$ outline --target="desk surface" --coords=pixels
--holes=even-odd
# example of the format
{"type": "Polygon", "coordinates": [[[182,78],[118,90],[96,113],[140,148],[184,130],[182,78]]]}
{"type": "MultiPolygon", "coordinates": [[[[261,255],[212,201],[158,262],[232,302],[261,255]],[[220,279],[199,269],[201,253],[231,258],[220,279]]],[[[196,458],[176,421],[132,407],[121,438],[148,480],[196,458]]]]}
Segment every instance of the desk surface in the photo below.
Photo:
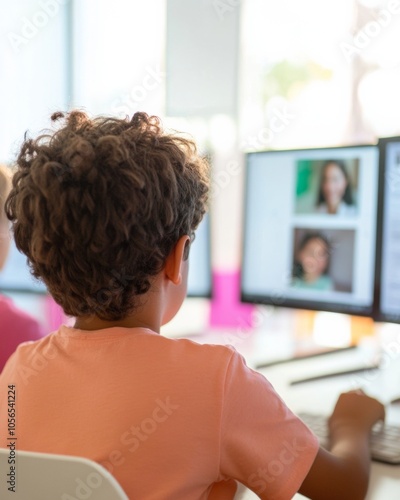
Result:
{"type": "MultiPolygon", "coordinates": [[[[398,366],[388,367],[386,372],[366,374],[363,380],[363,374],[355,376],[344,376],[292,386],[287,383],[294,377],[301,377],[306,372],[315,370],[321,360],[314,359],[294,362],[261,371],[272,383],[291,409],[295,412],[307,411],[329,415],[334,407],[337,397],[341,392],[353,389],[360,384],[366,392],[376,396],[381,395],[383,399],[390,399],[392,392],[391,387],[389,393],[385,393],[386,386],[385,382],[391,371],[398,371],[398,366]]],[[[397,500],[400,496],[400,466],[390,466],[372,462],[370,485],[367,500],[397,500]]],[[[400,425],[400,404],[387,406],[387,422],[393,424],[400,425]]],[[[246,491],[241,498],[245,500],[257,498],[253,493],[246,491]]],[[[336,358],[336,363],[340,365],[340,358],[344,358],[343,354],[332,354],[332,363],[336,358]]],[[[296,495],[295,499],[305,498],[300,495],[296,495]]],[[[400,366],[400,357],[396,364],[400,366]]],[[[400,389],[400,376],[398,385],[400,389]]],[[[321,362],[326,363],[325,359],[321,362]]]]}
{"type": "MultiPolygon", "coordinates": [[[[305,411],[326,414],[330,414],[340,393],[360,387],[371,396],[378,397],[382,402],[387,403],[396,396],[400,397],[400,328],[390,329],[389,336],[377,330],[374,338],[368,337],[358,349],[272,366],[259,370],[270,381],[289,407],[295,412],[305,411]],[[364,362],[366,370],[358,374],[325,379],[291,386],[290,381],[314,375],[323,372],[349,368],[364,362]],[[369,371],[367,366],[375,360],[377,344],[383,353],[383,369],[376,371],[369,371]]],[[[268,331],[264,328],[257,331],[247,332],[229,331],[212,332],[192,339],[200,342],[232,344],[244,355],[249,366],[253,367],[267,356],[265,351],[276,345],[276,340],[281,338],[278,330],[268,331]]],[[[398,500],[400,496],[400,466],[390,466],[372,462],[371,477],[367,500],[398,500]]],[[[400,404],[387,406],[387,422],[400,426],[400,404]]],[[[247,489],[240,489],[237,495],[237,500],[253,500],[259,497],[247,489]]],[[[295,495],[296,500],[305,499],[300,495],[295,495]]]]}

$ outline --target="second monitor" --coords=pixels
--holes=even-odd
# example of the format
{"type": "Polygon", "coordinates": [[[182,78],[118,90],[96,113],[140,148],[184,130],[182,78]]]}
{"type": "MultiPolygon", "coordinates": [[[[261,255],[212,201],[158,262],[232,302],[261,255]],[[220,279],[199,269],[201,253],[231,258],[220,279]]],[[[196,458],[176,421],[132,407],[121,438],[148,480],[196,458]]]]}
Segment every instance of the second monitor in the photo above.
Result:
{"type": "Polygon", "coordinates": [[[248,153],[246,157],[246,171],[245,221],[241,293],[244,301],[316,310],[322,310],[364,315],[372,314],[374,290],[379,167],[377,146],[358,146],[352,147],[275,151],[248,153]]]}
{"type": "MultiPolygon", "coordinates": [[[[188,285],[188,297],[210,298],[212,294],[210,227],[210,219],[208,213],[202,221],[196,231],[196,236],[190,251],[188,285]]],[[[45,285],[41,281],[34,279],[30,273],[27,261],[26,256],[18,251],[12,240],[9,254],[5,268],[0,273],[0,292],[11,293],[46,294],[47,290],[45,285]]]]}
{"type": "Polygon", "coordinates": [[[377,278],[377,308],[375,320],[400,323],[400,271],[398,263],[400,262],[400,137],[391,137],[379,140],[380,160],[381,168],[380,173],[381,177],[380,188],[380,225],[378,233],[377,278]]]}
{"type": "Polygon", "coordinates": [[[196,231],[195,239],[191,246],[189,260],[188,290],[187,293],[188,297],[211,298],[212,294],[212,279],[211,262],[210,223],[210,216],[206,214],[196,231]]]}

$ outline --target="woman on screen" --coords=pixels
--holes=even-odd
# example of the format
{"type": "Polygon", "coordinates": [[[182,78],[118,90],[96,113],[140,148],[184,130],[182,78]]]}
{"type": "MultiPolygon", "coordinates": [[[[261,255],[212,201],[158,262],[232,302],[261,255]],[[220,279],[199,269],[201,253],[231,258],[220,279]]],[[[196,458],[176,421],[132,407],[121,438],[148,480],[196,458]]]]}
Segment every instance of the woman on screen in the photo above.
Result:
{"type": "Polygon", "coordinates": [[[351,183],[350,178],[343,161],[339,160],[328,160],[323,164],[317,203],[317,212],[322,214],[355,215],[355,207],[353,199],[351,183]]]}
{"type": "MultiPolygon", "coordinates": [[[[0,316],[1,320],[0,325],[0,374],[9,356],[16,350],[20,343],[32,340],[39,340],[43,335],[42,330],[38,323],[24,312],[16,308],[10,299],[0,294],[0,316]]],[[[7,167],[0,165],[0,273],[6,261],[10,245],[10,236],[9,223],[4,212],[4,206],[5,200],[11,188],[11,178],[10,171],[7,167]]]]}
{"type": "Polygon", "coordinates": [[[295,263],[293,275],[293,281],[292,286],[296,288],[329,291],[334,289],[332,278],[328,274],[330,259],[331,247],[326,237],[321,233],[306,233],[300,243],[295,254],[295,263]]]}

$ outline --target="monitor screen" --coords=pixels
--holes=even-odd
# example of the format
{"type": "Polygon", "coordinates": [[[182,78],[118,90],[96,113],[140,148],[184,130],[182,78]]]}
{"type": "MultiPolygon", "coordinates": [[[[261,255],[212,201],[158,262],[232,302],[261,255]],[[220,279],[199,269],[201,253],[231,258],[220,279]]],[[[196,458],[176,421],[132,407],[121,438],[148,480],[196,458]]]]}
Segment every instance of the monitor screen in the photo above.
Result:
{"type": "MultiPolygon", "coordinates": [[[[209,215],[206,215],[196,231],[196,236],[190,250],[188,285],[188,297],[202,297],[207,298],[211,297],[212,282],[211,277],[210,233],[209,215]]],[[[46,288],[44,284],[33,278],[29,271],[26,261],[26,257],[16,249],[14,243],[12,243],[5,268],[0,273],[0,291],[11,292],[46,293],[46,288]]]]}
{"type": "Polygon", "coordinates": [[[206,214],[196,231],[196,237],[190,248],[188,286],[187,297],[199,297],[210,298],[212,293],[211,262],[210,235],[210,222],[209,215],[206,214]]]}
{"type": "Polygon", "coordinates": [[[246,169],[245,222],[241,292],[243,301],[278,305],[284,307],[292,307],[366,315],[372,314],[374,295],[379,163],[378,148],[374,146],[351,147],[259,152],[246,154],[246,169]]]}
{"type": "Polygon", "coordinates": [[[26,256],[18,251],[13,241],[12,241],[7,260],[4,268],[0,273],[0,291],[11,292],[46,293],[47,290],[44,284],[37,280],[31,275],[26,260],[27,262],[26,256]]]}
{"type": "Polygon", "coordinates": [[[379,143],[381,164],[380,215],[380,232],[378,239],[378,254],[377,265],[378,301],[377,320],[400,323],[400,202],[400,137],[381,139],[379,143]]]}

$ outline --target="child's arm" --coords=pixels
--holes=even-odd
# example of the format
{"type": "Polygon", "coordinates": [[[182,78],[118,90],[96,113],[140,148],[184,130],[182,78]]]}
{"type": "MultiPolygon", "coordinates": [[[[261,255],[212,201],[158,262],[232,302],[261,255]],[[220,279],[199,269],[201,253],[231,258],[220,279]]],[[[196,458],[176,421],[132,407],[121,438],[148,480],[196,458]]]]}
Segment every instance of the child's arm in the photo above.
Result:
{"type": "Polygon", "coordinates": [[[376,400],[367,396],[360,391],[342,394],[339,398],[333,413],[329,421],[331,445],[330,453],[321,447],[310,470],[299,491],[303,495],[315,500],[348,500],[361,500],[365,498],[368,487],[370,462],[369,443],[369,436],[372,426],[377,422],[384,419],[384,406],[376,400]]]}

